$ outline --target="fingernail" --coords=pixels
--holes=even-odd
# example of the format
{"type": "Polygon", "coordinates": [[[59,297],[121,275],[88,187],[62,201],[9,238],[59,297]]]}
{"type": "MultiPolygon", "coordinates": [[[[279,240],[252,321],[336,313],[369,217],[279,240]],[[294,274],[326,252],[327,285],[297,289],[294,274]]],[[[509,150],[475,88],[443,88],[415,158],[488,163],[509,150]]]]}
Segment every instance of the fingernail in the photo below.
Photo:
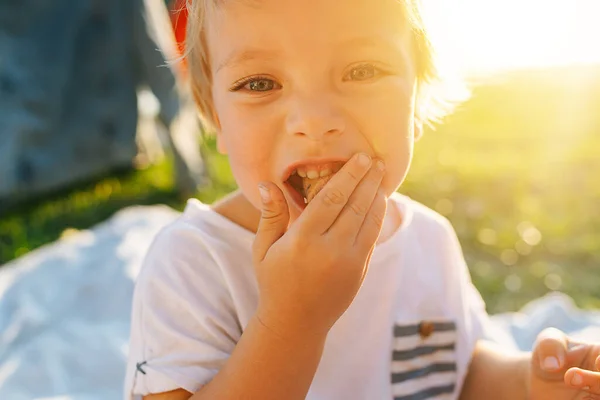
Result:
{"type": "Polygon", "coordinates": [[[546,357],[543,362],[542,368],[546,370],[555,370],[559,368],[559,362],[557,358],[555,357],[546,357]]]}
{"type": "Polygon", "coordinates": [[[583,383],[583,379],[580,374],[576,373],[574,373],[572,378],[571,379],[571,384],[575,386],[578,386],[582,384],[583,383]]]}
{"type": "Polygon", "coordinates": [[[269,190],[265,187],[261,185],[258,186],[261,198],[264,203],[269,203],[271,200],[271,195],[269,190]]]}
{"type": "Polygon", "coordinates": [[[365,166],[369,165],[370,161],[370,157],[368,155],[364,153],[360,153],[358,156],[358,162],[360,166],[365,166]]]}
{"type": "Polygon", "coordinates": [[[385,170],[385,164],[382,162],[384,161],[378,160],[376,164],[378,170],[382,172],[385,170]]]}

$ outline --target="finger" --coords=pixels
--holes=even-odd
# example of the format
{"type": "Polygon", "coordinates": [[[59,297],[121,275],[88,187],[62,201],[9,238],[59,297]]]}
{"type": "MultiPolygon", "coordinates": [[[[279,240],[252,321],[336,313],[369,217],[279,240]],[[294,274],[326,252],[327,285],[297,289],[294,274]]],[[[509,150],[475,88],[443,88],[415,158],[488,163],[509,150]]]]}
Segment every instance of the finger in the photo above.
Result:
{"type": "Polygon", "coordinates": [[[554,328],[550,328],[543,331],[537,338],[532,359],[534,369],[544,377],[550,378],[557,374],[554,378],[562,377],[561,373],[565,367],[565,362],[568,344],[566,335],[562,332],[554,328]]]}
{"type": "Polygon", "coordinates": [[[367,251],[373,247],[379,237],[383,224],[386,213],[387,205],[387,198],[380,190],[376,194],[371,206],[361,228],[360,229],[355,241],[355,245],[363,252],[367,251]]]}
{"type": "Polygon", "coordinates": [[[600,394],[600,373],[592,371],[585,370],[578,368],[571,368],[565,373],[564,378],[564,382],[571,387],[586,391],[593,394],[600,394]]]}
{"type": "Polygon", "coordinates": [[[336,219],[341,211],[347,203],[350,196],[356,187],[368,171],[371,165],[371,159],[367,154],[361,153],[352,157],[329,181],[324,187],[307,206],[296,223],[302,231],[321,234],[327,231],[336,219]]]}
{"type": "Polygon", "coordinates": [[[269,249],[286,231],[289,221],[289,210],[283,194],[279,188],[274,184],[270,182],[263,182],[259,184],[259,189],[262,201],[261,216],[255,239],[253,245],[253,255],[255,263],[263,260],[269,249]]]}
{"type": "Polygon", "coordinates": [[[381,160],[377,160],[371,167],[369,171],[358,185],[350,197],[347,204],[340,213],[338,217],[329,230],[328,233],[335,236],[342,236],[350,239],[354,243],[360,229],[364,222],[376,195],[382,180],[385,168],[384,164],[381,160]]]}
{"type": "Polygon", "coordinates": [[[597,371],[600,371],[600,356],[598,356],[595,361],[595,366],[597,371]]]}
{"type": "Polygon", "coordinates": [[[363,272],[361,278],[361,285],[364,280],[366,276],[367,270],[368,272],[368,267],[370,264],[370,263],[375,246],[373,244],[369,250],[369,251],[363,272]]]}

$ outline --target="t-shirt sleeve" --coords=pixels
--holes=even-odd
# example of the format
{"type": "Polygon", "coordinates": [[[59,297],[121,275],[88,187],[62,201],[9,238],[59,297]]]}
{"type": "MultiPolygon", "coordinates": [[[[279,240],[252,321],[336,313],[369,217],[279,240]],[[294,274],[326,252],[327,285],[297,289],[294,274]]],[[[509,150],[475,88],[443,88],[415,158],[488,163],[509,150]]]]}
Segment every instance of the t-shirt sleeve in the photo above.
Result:
{"type": "Polygon", "coordinates": [[[193,393],[209,382],[224,365],[241,335],[241,327],[230,295],[220,269],[202,239],[194,229],[179,225],[167,228],[157,236],[146,257],[135,288],[132,310],[132,319],[125,391],[125,399],[135,399],[142,395],[165,392],[181,388],[193,393]]]}

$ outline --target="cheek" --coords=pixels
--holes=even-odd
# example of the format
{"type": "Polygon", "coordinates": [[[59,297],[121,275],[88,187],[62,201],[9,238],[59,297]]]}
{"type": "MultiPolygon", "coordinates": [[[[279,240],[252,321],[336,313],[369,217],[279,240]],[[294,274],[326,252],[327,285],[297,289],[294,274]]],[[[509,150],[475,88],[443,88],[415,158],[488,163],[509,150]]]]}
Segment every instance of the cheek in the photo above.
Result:
{"type": "Polygon", "coordinates": [[[406,177],[412,159],[413,149],[413,140],[409,138],[406,138],[404,143],[399,143],[398,147],[386,153],[383,157],[386,163],[386,176],[385,174],[383,185],[387,194],[389,195],[397,190],[403,182],[406,177]]]}
{"type": "Polygon", "coordinates": [[[221,122],[221,134],[229,155],[241,156],[244,159],[256,156],[260,161],[261,153],[269,153],[268,147],[272,144],[275,139],[278,132],[276,122],[272,116],[268,111],[268,107],[262,107],[254,105],[245,104],[237,99],[235,94],[228,94],[215,97],[215,109],[218,117],[221,122]]]}
{"type": "Polygon", "coordinates": [[[263,180],[268,180],[272,179],[272,163],[271,150],[266,140],[256,141],[248,138],[248,136],[243,136],[243,132],[230,133],[223,130],[224,137],[227,137],[227,141],[229,162],[234,176],[241,188],[243,184],[248,181],[254,185],[263,180]]]}
{"type": "Polygon", "coordinates": [[[269,180],[270,175],[268,169],[268,157],[250,148],[240,151],[240,148],[236,146],[235,152],[229,152],[229,163],[234,178],[239,188],[246,198],[258,209],[260,209],[260,199],[258,189],[258,184],[262,181],[269,180]]]}
{"type": "Polygon", "coordinates": [[[221,126],[220,139],[227,151],[230,166],[234,177],[239,187],[249,201],[256,207],[260,207],[260,201],[257,186],[259,182],[274,179],[274,147],[276,142],[275,131],[272,127],[268,126],[268,121],[263,118],[259,118],[255,113],[249,112],[239,107],[223,107],[219,112],[219,117],[222,122],[221,126]]]}
{"type": "Polygon", "coordinates": [[[414,112],[412,92],[408,92],[393,85],[383,87],[378,96],[371,96],[360,105],[361,109],[354,111],[356,115],[362,115],[362,120],[358,122],[360,131],[363,132],[373,151],[377,156],[383,159],[386,164],[386,173],[383,184],[385,190],[388,195],[397,190],[405,178],[412,158],[414,139],[414,112]]]}

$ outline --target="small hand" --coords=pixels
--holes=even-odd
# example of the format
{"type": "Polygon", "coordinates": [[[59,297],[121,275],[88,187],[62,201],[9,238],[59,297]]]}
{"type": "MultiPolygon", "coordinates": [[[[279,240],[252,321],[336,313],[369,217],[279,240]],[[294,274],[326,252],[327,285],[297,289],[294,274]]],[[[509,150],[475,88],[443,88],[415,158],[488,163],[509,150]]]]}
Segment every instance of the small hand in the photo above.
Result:
{"type": "Polygon", "coordinates": [[[266,182],[260,186],[263,196],[263,210],[253,248],[253,258],[260,296],[257,317],[265,325],[282,336],[292,335],[296,332],[325,334],[351,303],[359,289],[365,276],[371,255],[382,226],[387,202],[380,188],[384,172],[383,164],[372,160],[365,154],[352,157],[307,206],[298,219],[288,228],[289,217],[288,208],[283,194],[275,184],[266,182]]]}
{"type": "Polygon", "coordinates": [[[600,400],[600,360],[600,343],[596,344],[578,342],[571,339],[564,333],[556,329],[546,329],[538,336],[532,357],[531,374],[531,400],[538,400],[600,400]]]}

